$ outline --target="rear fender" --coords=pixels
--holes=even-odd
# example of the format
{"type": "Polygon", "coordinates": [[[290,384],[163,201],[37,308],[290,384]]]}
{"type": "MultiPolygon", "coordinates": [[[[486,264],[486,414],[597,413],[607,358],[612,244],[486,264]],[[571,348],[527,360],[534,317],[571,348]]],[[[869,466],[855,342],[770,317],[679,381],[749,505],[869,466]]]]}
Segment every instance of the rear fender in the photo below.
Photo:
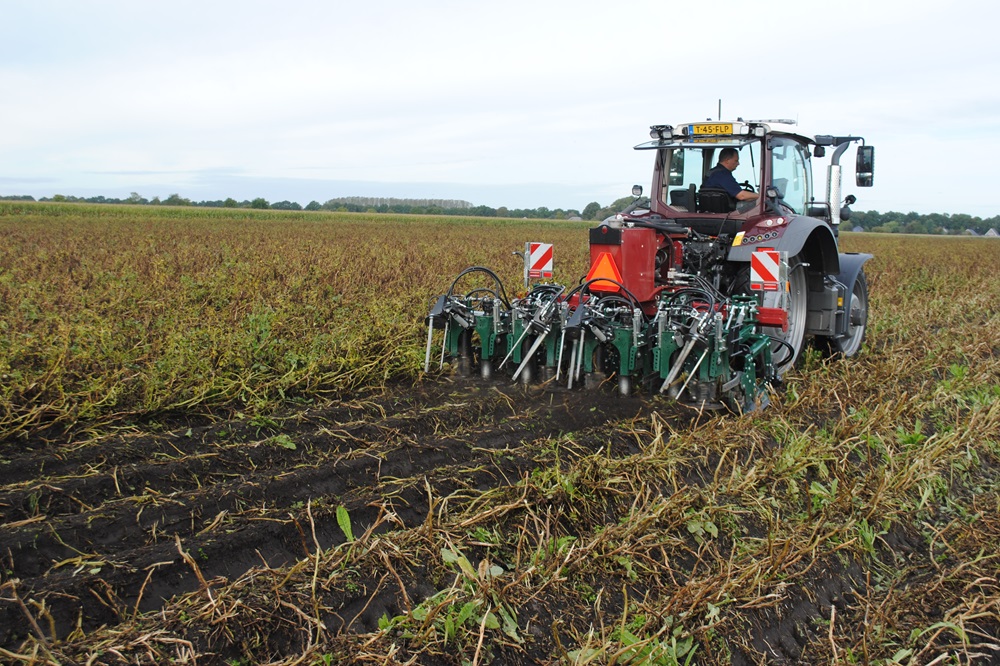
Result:
{"type": "Polygon", "coordinates": [[[859,274],[864,264],[869,260],[873,258],[873,254],[861,253],[841,253],[839,256],[840,270],[835,279],[846,286],[848,294],[850,293],[859,274]]]}
{"type": "MultiPolygon", "coordinates": [[[[853,293],[855,283],[865,263],[869,260],[873,258],[873,255],[865,253],[840,253],[839,258],[840,270],[835,279],[845,286],[845,294],[849,296],[853,293]]],[[[848,320],[846,316],[838,317],[837,328],[838,335],[843,335],[847,333],[848,324],[848,320]]],[[[847,308],[848,303],[844,302],[844,308],[847,308]]]]}
{"type": "Polygon", "coordinates": [[[749,262],[753,252],[760,247],[768,247],[788,253],[789,257],[799,256],[800,260],[810,265],[810,272],[821,272],[826,276],[840,273],[840,256],[838,252],[836,239],[831,229],[825,222],[804,216],[790,218],[781,235],[772,239],[750,244],[733,245],[728,254],[728,260],[735,262],[749,262]]]}

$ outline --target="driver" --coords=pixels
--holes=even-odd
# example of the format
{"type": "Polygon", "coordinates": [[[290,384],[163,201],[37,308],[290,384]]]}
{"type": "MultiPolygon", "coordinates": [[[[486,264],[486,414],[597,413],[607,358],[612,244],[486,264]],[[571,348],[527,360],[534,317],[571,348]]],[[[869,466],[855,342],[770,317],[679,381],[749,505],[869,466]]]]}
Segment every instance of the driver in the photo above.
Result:
{"type": "Polygon", "coordinates": [[[712,168],[702,183],[702,188],[710,188],[724,190],[732,197],[738,201],[752,201],[758,199],[759,194],[742,189],[732,174],[739,164],[739,154],[736,148],[726,147],[720,151],[718,164],[712,168]]]}

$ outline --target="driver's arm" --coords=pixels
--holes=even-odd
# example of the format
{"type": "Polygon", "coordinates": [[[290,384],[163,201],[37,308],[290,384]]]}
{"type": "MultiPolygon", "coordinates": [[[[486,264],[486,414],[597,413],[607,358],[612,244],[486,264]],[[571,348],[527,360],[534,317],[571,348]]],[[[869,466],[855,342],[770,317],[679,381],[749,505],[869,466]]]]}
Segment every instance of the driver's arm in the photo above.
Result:
{"type": "Polygon", "coordinates": [[[737,201],[750,201],[758,199],[759,195],[756,193],[741,189],[736,195],[737,201]]]}

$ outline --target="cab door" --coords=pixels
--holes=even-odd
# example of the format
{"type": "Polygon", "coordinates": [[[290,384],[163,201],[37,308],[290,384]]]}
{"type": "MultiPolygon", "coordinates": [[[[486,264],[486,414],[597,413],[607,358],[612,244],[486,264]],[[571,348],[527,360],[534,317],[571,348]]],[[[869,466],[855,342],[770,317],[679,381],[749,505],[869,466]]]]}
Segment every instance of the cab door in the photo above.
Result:
{"type": "Polygon", "coordinates": [[[799,142],[787,137],[775,137],[770,140],[770,185],[777,190],[779,201],[797,215],[805,215],[807,203],[812,199],[812,178],[810,161],[807,156],[806,147],[799,142]]]}

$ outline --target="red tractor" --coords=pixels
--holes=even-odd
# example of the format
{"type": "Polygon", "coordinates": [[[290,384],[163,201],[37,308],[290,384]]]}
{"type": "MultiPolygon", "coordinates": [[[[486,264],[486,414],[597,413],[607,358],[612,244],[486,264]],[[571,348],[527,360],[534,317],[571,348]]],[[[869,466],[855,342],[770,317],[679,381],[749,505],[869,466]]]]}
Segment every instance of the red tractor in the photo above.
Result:
{"type": "Polygon", "coordinates": [[[441,360],[456,359],[460,373],[478,371],[486,378],[508,367],[513,379],[595,386],[615,377],[621,393],[630,393],[636,385],[700,406],[725,405],[742,412],[766,405],[767,391],[799,358],[808,337],[825,353],[850,357],[858,353],[864,340],[868,311],[868,294],[863,265],[872,255],[838,251],[838,223],[849,218],[849,208],[840,206],[841,156],[851,143],[861,142],[856,155],[857,186],[872,186],[874,151],[859,136],[801,135],[791,121],[738,121],[652,126],[650,141],[635,148],[655,152],[651,195],[644,199],[641,186],[633,187],[634,204],[590,231],[591,270],[574,289],[548,283],[536,284],[524,298],[511,301],[493,272],[478,266],[465,270],[430,312],[426,366],[429,371],[434,329],[445,329],[441,360]],[[813,160],[830,152],[825,201],[814,198],[811,164],[813,160]],[[455,290],[466,274],[485,274],[487,283],[461,295],[455,290]]]}

